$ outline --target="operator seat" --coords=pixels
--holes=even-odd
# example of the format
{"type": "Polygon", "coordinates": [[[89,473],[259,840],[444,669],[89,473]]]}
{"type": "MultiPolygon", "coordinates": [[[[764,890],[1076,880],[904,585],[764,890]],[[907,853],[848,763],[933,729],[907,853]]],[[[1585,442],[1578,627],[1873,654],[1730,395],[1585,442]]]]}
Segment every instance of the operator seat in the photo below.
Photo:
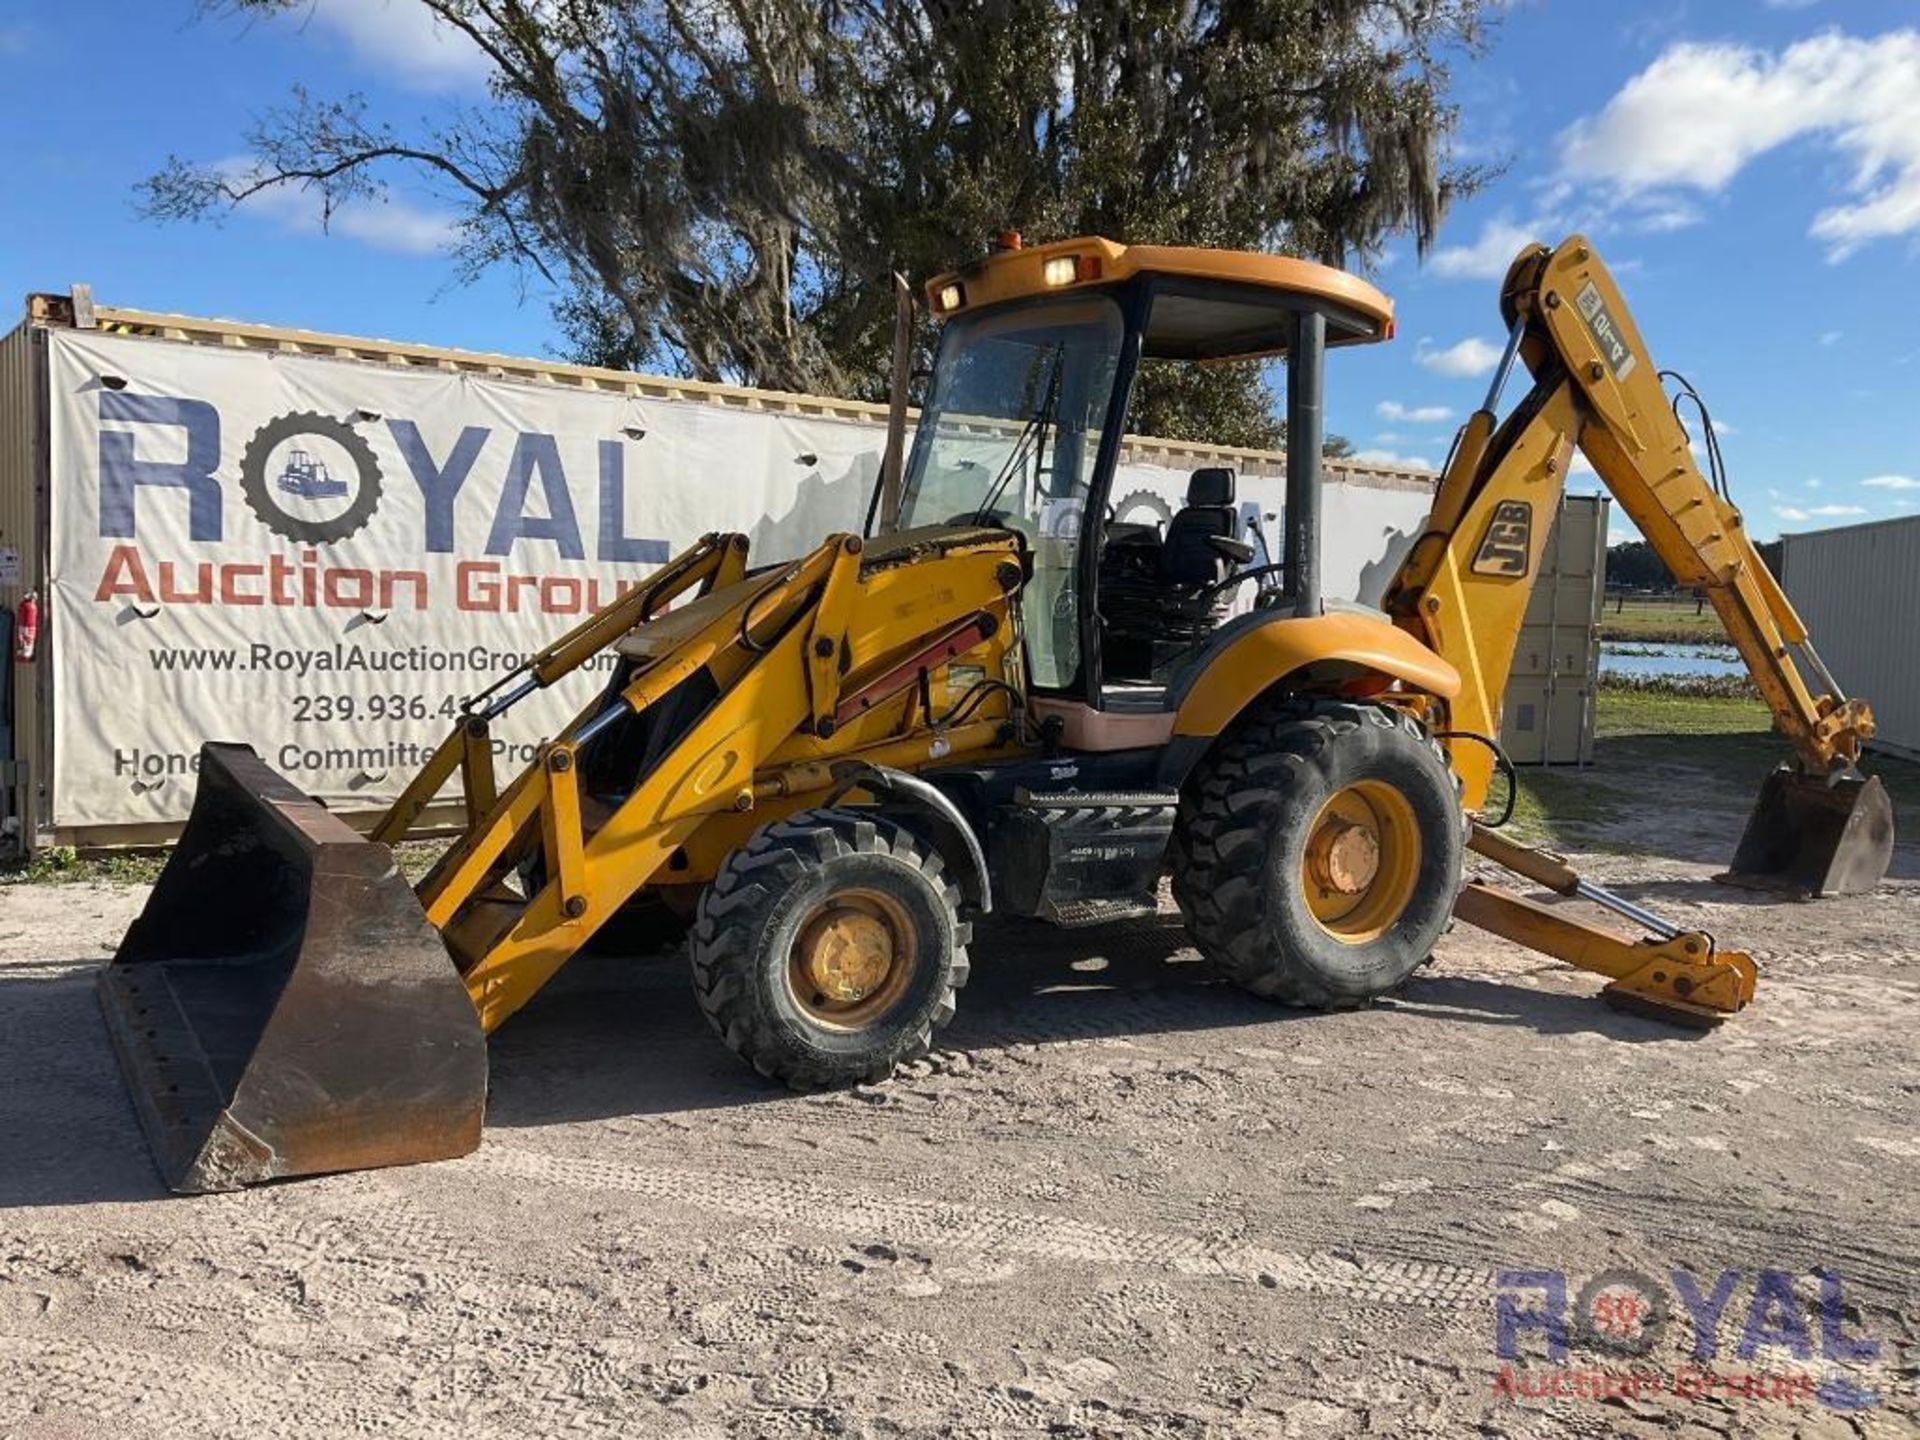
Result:
{"type": "Polygon", "coordinates": [[[1145,680],[1152,676],[1169,653],[1203,641],[1223,619],[1229,603],[1228,592],[1218,588],[1253,552],[1237,538],[1238,516],[1234,506],[1235,472],[1226,466],[1197,469],[1190,478],[1185,505],[1172,516],[1163,538],[1154,536],[1149,527],[1110,526],[1100,568],[1099,608],[1103,626],[1103,670],[1112,679],[1145,680]]]}
{"type": "Polygon", "coordinates": [[[1232,562],[1210,542],[1215,538],[1234,538],[1239,520],[1234,506],[1236,472],[1229,467],[1207,467],[1194,470],[1188,484],[1185,506],[1170,519],[1159,558],[1162,575],[1170,585],[1181,588],[1210,586],[1224,579],[1231,572],[1232,562]]]}

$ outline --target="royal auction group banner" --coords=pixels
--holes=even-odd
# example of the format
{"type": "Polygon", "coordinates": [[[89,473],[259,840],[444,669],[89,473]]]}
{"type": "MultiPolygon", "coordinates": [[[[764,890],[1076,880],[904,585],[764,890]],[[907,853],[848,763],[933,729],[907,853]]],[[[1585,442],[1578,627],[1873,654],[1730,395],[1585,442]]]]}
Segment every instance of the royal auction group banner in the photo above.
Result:
{"type": "MultiPolygon", "coordinates": [[[[862,521],[884,438],[879,426],[685,402],[666,403],[475,375],[87,333],[53,333],[50,362],[55,825],[76,826],[183,820],[191,804],[198,747],[206,739],[246,741],[295,784],[339,809],[375,809],[391,799],[454,723],[460,703],[709,530],[748,531],[755,560],[784,559],[862,521]]],[[[528,700],[498,725],[496,764],[504,781],[608,679],[604,664],[528,700]]]]}

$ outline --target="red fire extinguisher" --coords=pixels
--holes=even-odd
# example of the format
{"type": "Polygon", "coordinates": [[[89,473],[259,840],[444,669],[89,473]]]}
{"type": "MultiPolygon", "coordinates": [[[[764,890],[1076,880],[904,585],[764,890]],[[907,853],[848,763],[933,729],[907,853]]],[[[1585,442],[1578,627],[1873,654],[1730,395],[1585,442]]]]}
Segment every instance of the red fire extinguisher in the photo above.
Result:
{"type": "Polygon", "coordinates": [[[35,658],[41,622],[40,604],[36,591],[29,591],[20,601],[16,609],[15,624],[14,657],[18,662],[30,662],[35,658]]]}

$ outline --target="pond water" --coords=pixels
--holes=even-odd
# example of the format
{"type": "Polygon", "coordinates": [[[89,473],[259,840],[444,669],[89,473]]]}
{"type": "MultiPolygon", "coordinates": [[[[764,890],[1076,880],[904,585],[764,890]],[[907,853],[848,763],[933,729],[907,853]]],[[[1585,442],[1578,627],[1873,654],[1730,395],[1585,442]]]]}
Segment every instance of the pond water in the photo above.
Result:
{"type": "Polygon", "coordinates": [[[1620,642],[1608,641],[1601,645],[1600,672],[1633,677],[1695,676],[1743,676],[1746,671],[1737,651],[1729,644],[1675,644],[1620,642]]]}

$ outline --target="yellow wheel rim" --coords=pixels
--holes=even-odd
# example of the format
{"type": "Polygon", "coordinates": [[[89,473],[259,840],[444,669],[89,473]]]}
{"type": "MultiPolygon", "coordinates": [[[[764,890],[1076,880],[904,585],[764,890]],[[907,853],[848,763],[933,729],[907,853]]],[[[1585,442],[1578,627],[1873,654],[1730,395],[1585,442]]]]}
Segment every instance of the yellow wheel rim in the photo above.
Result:
{"type": "Polygon", "coordinates": [[[1310,825],[1299,879],[1309,911],[1324,930],[1345,944],[1364,944],[1379,938],[1399,919],[1415,895],[1421,858],[1420,834],[1412,807],[1398,788],[1379,780],[1361,780],[1341,788],[1326,801],[1310,825]]]}
{"type": "Polygon", "coordinates": [[[789,955],[787,973],[789,991],[797,1007],[818,1024],[842,1030],[858,1030],[872,1023],[895,1003],[907,987],[917,959],[915,932],[905,908],[895,899],[876,890],[854,889],[839,892],[820,902],[804,917],[789,955]]]}

